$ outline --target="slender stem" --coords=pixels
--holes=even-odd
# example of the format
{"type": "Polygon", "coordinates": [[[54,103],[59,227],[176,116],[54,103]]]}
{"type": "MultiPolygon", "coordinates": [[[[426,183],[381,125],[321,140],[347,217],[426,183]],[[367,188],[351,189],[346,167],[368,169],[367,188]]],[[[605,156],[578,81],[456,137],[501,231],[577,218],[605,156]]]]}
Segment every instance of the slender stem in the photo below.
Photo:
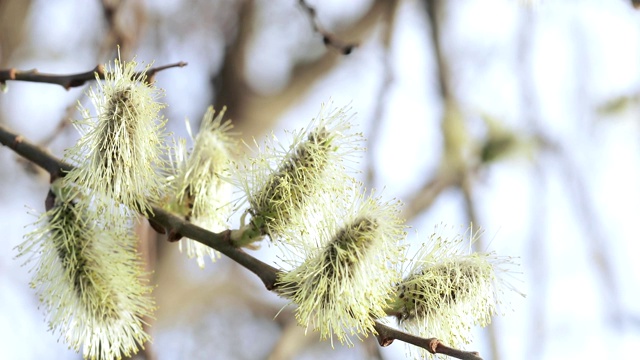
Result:
{"type": "Polygon", "coordinates": [[[316,9],[308,4],[305,0],[299,0],[299,4],[306,13],[308,17],[314,31],[322,36],[325,46],[334,48],[344,55],[348,55],[359,45],[356,43],[352,43],[346,42],[340,39],[333,34],[325,30],[319,23],[317,15],[316,9]]]}
{"type": "Polygon", "coordinates": [[[482,360],[482,359],[477,352],[470,352],[452,348],[445,345],[439,340],[436,338],[424,338],[407,333],[387,326],[376,321],[375,324],[376,336],[380,346],[384,347],[389,345],[395,340],[397,340],[405,342],[427,350],[430,354],[441,354],[464,360],[482,360]]]}
{"type": "MultiPolygon", "coordinates": [[[[97,76],[100,80],[105,78],[105,69],[103,65],[99,65],[87,72],[65,75],[50,74],[44,73],[39,73],[36,69],[23,71],[13,68],[0,70],[0,84],[3,84],[7,81],[19,81],[54,84],[62,86],[67,90],[73,87],[78,87],[83,85],[88,81],[95,80],[97,76]]],[[[153,77],[157,72],[171,68],[178,67],[184,67],[188,63],[182,61],[149,69],[143,72],[147,75],[147,81],[152,81],[153,77]]],[[[136,76],[140,74],[136,73],[136,76]]]]}

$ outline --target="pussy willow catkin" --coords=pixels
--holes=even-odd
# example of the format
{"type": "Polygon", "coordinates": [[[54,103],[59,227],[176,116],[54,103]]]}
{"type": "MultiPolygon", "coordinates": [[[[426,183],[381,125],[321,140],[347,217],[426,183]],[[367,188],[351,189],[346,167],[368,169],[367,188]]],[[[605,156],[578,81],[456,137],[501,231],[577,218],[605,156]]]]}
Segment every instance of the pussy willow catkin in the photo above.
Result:
{"type": "Polygon", "coordinates": [[[353,183],[346,170],[345,160],[359,149],[358,145],[361,135],[349,132],[351,127],[345,108],[331,111],[321,111],[320,115],[312,121],[308,129],[295,134],[293,144],[286,150],[281,150],[278,142],[267,143],[258,156],[243,166],[235,168],[237,181],[246,194],[250,207],[248,211],[252,217],[250,224],[241,235],[244,239],[238,242],[242,244],[264,235],[268,235],[273,238],[281,237],[299,224],[305,224],[310,205],[328,201],[331,196],[340,196],[346,187],[353,183]]]}
{"type": "Polygon", "coordinates": [[[303,249],[299,256],[302,261],[293,271],[281,273],[280,286],[283,295],[297,304],[296,317],[301,325],[318,330],[323,338],[336,336],[342,343],[353,344],[347,335],[352,334],[367,336],[373,331],[374,320],[386,316],[385,308],[393,284],[399,280],[399,273],[395,265],[401,260],[402,241],[404,237],[403,223],[397,216],[398,203],[380,203],[379,199],[358,196],[347,212],[334,216],[326,217],[322,224],[325,230],[318,235],[320,239],[316,242],[305,242],[298,245],[303,249]]]}
{"type": "MultiPolygon", "coordinates": [[[[498,293],[503,289],[498,274],[505,271],[503,266],[511,263],[509,259],[498,257],[492,254],[469,252],[469,241],[458,235],[450,239],[434,234],[413,259],[411,268],[406,276],[395,288],[388,312],[396,316],[402,328],[417,335],[437,337],[446,344],[454,347],[469,343],[472,325],[485,326],[491,322],[491,317],[495,314],[499,299],[498,293]]],[[[424,357],[429,355],[423,351],[424,357]]]]}
{"type": "MultiPolygon", "coordinates": [[[[144,212],[150,211],[150,203],[158,199],[162,179],[157,171],[165,167],[162,158],[164,147],[162,140],[165,121],[160,118],[159,111],[165,106],[157,101],[162,92],[146,82],[144,71],[136,74],[135,69],[137,65],[136,61],[126,62],[115,59],[113,66],[108,64],[104,81],[98,81],[96,88],[91,88],[88,94],[98,115],[93,116],[89,110],[80,106],[83,119],[73,123],[81,132],[82,136],[76,145],[68,150],[67,159],[78,166],[65,177],[69,183],[74,183],[89,190],[97,201],[104,200],[102,205],[123,204],[133,211],[144,212]]],[[[113,211],[106,211],[105,215],[110,215],[113,211]]]]}
{"type": "Polygon", "coordinates": [[[27,263],[33,263],[35,274],[32,282],[47,313],[51,329],[60,335],[69,346],[78,352],[82,346],[83,357],[93,359],[111,359],[134,354],[150,337],[143,331],[143,319],[152,312],[154,305],[148,294],[152,289],[143,282],[140,262],[135,252],[136,241],[131,232],[122,228],[105,226],[96,220],[85,202],[73,199],[69,190],[61,188],[57,181],[52,188],[55,199],[53,207],[43,215],[35,225],[37,229],[26,236],[26,241],[18,247],[22,256],[29,256],[27,263]]]}
{"type": "MultiPolygon", "coordinates": [[[[176,148],[173,180],[169,187],[172,198],[167,205],[169,209],[183,216],[186,220],[213,232],[218,232],[227,229],[227,219],[231,212],[231,185],[228,180],[230,176],[229,168],[232,150],[238,144],[229,130],[233,127],[229,121],[223,122],[224,108],[216,117],[213,107],[209,107],[202,121],[200,130],[194,140],[194,146],[191,152],[187,153],[185,145],[180,143],[176,148]]],[[[189,239],[181,239],[180,244],[180,250],[186,249],[186,253],[191,258],[195,257],[200,267],[204,267],[204,258],[206,254],[215,262],[216,252],[211,248],[189,239]]]]}

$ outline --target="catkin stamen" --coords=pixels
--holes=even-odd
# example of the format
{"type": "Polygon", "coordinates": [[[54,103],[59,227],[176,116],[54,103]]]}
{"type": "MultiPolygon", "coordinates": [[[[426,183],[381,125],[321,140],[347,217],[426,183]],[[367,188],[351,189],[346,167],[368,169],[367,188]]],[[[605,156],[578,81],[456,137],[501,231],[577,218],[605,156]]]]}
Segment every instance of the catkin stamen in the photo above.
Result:
{"type": "Polygon", "coordinates": [[[100,298],[104,299],[97,305],[88,301],[81,302],[87,312],[103,319],[116,319],[118,307],[116,303],[117,295],[112,292],[116,289],[106,289],[104,275],[94,271],[96,265],[85,255],[93,250],[92,243],[87,234],[78,224],[84,224],[88,226],[81,215],[81,210],[76,208],[76,204],[72,202],[62,202],[54,207],[54,213],[49,216],[49,221],[52,226],[52,236],[63,241],[57,241],[53,243],[64,272],[68,277],[78,298],[100,298]]]}
{"type": "Polygon", "coordinates": [[[317,187],[316,182],[320,180],[329,161],[328,153],[332,151],[332,134],[323,127],[317,129],[309,134],[305,142],[301,143],[290,156],[284,160],[276,172],[269,177],[261,190],[257,192],[257,198],[250,211],[254,217],[260,218],[260,220],[251,222],[261,234],[268,234],[270,230],[270,221],[275,218],[280,222],[285,223],[289,221],[293,215],[300,211],[315,194],[317,187]]]}
{"type": "Polygon", "coordinates": [[[144,71],[138,76],[135,71],[136,62],[122,62],[116,58],[113,66],[108,67],[103,80],[96,87],[89,90],[88,95],[95,108],[95,116],[89,109],[79,106],[83,119],[74,121],[74,125],[81,131],[82,135],[78,143],[67,151],[67,159],[76,166],[65,178],[67,184],[75,184],[92,194],[97,210],[116,221],[121,212],[131,210],[144,213],[151,211],[151,204],[158,200],[162,178],[157,170],[164,167],[162,138],[165,136],[163,130],[165,122],[159,114],[164,105],[156,101],[163,91],[143,82],[145,78],[144,71]]]}
{"type": "Polygon", "coordinates": [[[143,319],[153,311],[153,302],[147,295],[151,290],[142,279],[141,265],[134,249],[135,240],[129,229],[110,223],[109,227],[95,213],[91,199],[78,192],[75,187],[64,187],[61,180],[53,183],[47,202],[48,210],[37,223],[37,229],[27,235],[24,243],[19,246],[20,256],[31,255],[28,261],[36,260],[32,285],[37,291],[40,299],[48,315],[50,328],[61,335],[70,347],[78,352],[82,348],[84,358],[97,359],[121,358],[136,352],[149,337],[143,330],[143,319]]]}
{"type": "Polygon", "coordinates": [[[352,277],[354,272],[357,268],[358,261],[362,261],[369,246],[373,240],[371,235],[377,230],[377,224],[375,220],[364,218],[359,218],[349,225],[339,230],[332,240],[327,246],[324,255],[324,267],[325,274],[320,276],[331,278],[338,280],[342,277],[352,277]]]}
{"type": "Polygon", "coordinates": [[[421,314],[436,313],[440,306],[454,306],[459,303],[466,301],[470,297],[472,290],[469,286],[482,279],[477,279],[476,271],[482,271],[479,269],[474,269],[467,267],[459,268],[455,267],[450,264],[440,264],[429,268],[421,270],[416,273],[408,276],[398,288],[398,298],[403,304],[403,310],[397,314],[398,320],[403,321],[411,321],[421,314]]]}
{"type": "MultiPolygon", "coordinates": [[[[175,148],[174,152],[176,161],[173,165],[173,178],[169,186],[169,193],[172,199],[164,206],[180,215],[186,220],[214,232],[222,231],[227,228],[227,219],[231,210],[229,198],[231,194],[231,188],[227,181],[229,177],[229,166],[231,154],[236,142],[231,131],[232,125],[230,121],[222,122],[225,111],[224,107],[214,118],[215,112],[213,107],[209,107],[203,118],[199,133],[194,140],[194,146],[191,152],[187,152],[185,141],[181,141],[175,148]]],[[[186,238],[179,242],[180,251],[186,250],[187,255],[192,258],[196,257],[199,267],[205,267],[204,257],[208,254],[213,262],[219,255],[216,251],[190,239],[186,238]]],[[[189,134],[191,129],[187,124],[189,134]]]]}

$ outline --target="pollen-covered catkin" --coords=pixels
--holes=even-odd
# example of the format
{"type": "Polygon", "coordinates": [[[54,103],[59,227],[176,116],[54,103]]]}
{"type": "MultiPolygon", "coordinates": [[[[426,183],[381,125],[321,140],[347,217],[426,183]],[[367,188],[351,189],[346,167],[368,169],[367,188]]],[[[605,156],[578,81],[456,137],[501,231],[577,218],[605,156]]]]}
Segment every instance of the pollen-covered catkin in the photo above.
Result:
{"type": "Polygon", "coordinates": [[[51,188],[55,197],[53,207],[43,215],[35,225],[37,229],[26,236],[26,240],[18,248],[21,256],[28,257],[27,263],[33,262],[35,274],[31,284],[37,290],[40,300],[48,314],[50,328],[59,335],[73,349],[77,351],[82,347],[83,357],[93,359],[110,359],[133,355],[150,338],[143,330],[143,319],[151,314],[154,307],[153,302],[148,296],[152,289],[141,280],[143,274],[141,264],[135,252],[136,240],[131,232],[122,228],[101,226],[90,213],[87,203],[73,199],[71,190],[60,187],[61,181],[56,181],[51,188]]]}
{"type": "Polygon", "coordinates": [[[240,234],[234,234],[234,239],[241,247],[264,235],[268,235],[273,239],[283,236],[300,225],[304,228],[311,205],[332,201],[331,196],[340,196],[345,189],[354,183],[348,172],[344,162],[359,149],[360,134],[350,132],[351,125],[345,108],[330,111],[322,110],[319,116],[313,120],[307,129],[294,134],[293,144],[284,151],[276,140],[266,144],[258,156],[246,164],[235,168],[236,176],[239,186],[245,193],[250,206],[248,212],[251,216],[250,224],[240,234]]]}
{"type": "MultiPolygon", "coordinates": [[[[89,110],[78,105],[84,119],[73,122],[82,135],[78,143],[67,151],[67,159],[77,167],[66,176],[67,181],[87,189],[101,205],[122,204],[134,211],[147,212],[151,210],[151,203],[159,198],[159,190],[162,179],[156,170],[164,168],[162,157],[164,146],[162,141],[165,121],[161,119],[159,111],[165,106],[157,101],[163,92],[146,82],[145,72],[136,73],[135,69],[137,65],[136,61],[125,62],[115,58],[113,66],[107,64],[104,81],[97,81],[97,87],[89,90],[88,94],[98,115],[93,116],[89,110]]],[[[116,211],[106,211],[105,214],[110,215],[116,211]]]]}
{"type": "MultiPolygon", "coordinates": [[[[434,234],[427,245],[423,246],[415,257],[407,275],[396,287],[389,305],[388,313],[396,316],[401,327],[410,332],[421,336],[436,337],[448,345],[456,347],[470,342],[471,327],[474,325],[487,326],[496,312],[502,287],[497,273],[506,271],[503,266],[511,263],[510,259],[484,253],[469,253],[470,240],[466,240],[460,235],[450,239],[434,234]]],[[[422,356],[430,356],[424,350],[422,356]]]]}
{"type": "MultiPolygon", "coordinates": [[[[398,203],[381,203],[379,199],[371,197],[363,198],[358,194],[347,211],[334,216],[327,213],[316,242],[302,242],[298,245],[303,251],[299,254],[297,267],[289,272],[283,272],[279,280],[282,295],[298,305],[296,312],[296,318],[301,325],[319,331],[323,338],[336,336],[340,342],[353,343],[347,335],[366,336],[373,332],[375,319],[385,317],[385,307],[393,286],[401,277],[395,265],[401,260],[403,246],[402,242],[405,236],[403,223],[398,217],[398,203]]],[[[296,259],[290,261],[295,267],[296,259]]]]}
{"type": "MultiPolygon", "coordinates": [[[[229,168],[232,152],[237,143],[230,132],[232,126],[230,121],[223,122],[225,108],[216,117],[213,107],[209,107],[203,119],[199,132],[195,138],[193,150],[188,154],[184,145],[180,143],[176,148],[173,181],[170,182],[170,191],[172,198],[167,207],[183,216],[186,220],[213,232],[218,232],[227,229],[227,219],[231,212],[231,185],[228,180],[230,176],[229,168]]],[[[204,258],[207,254],[214,262],[217,254],[215,250],[190,239],[182,239],[179,244],[181,252],[184,248],[190,258],[196,257],[199,267],[204,267],[204,258]]]]}

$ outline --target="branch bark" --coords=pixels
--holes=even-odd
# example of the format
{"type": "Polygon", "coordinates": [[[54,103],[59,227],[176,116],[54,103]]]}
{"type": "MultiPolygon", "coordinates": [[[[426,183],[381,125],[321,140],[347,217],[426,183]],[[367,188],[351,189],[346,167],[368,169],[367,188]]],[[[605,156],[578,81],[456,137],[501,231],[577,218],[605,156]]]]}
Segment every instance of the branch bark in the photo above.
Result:
{"type": "Polygon", "coordinates": [[[389,345],[395,340],[397,340],[405,342],[427,350],[430,354],[441,354],[464,360],[482,360],[478,352],[470,352],[457,349],[446,346],[436,338],[424,338],[417,336],[395,329],[376,321],[375,329],[378,334],[376,336],[380,346],[385,347],[389,345]]]}

